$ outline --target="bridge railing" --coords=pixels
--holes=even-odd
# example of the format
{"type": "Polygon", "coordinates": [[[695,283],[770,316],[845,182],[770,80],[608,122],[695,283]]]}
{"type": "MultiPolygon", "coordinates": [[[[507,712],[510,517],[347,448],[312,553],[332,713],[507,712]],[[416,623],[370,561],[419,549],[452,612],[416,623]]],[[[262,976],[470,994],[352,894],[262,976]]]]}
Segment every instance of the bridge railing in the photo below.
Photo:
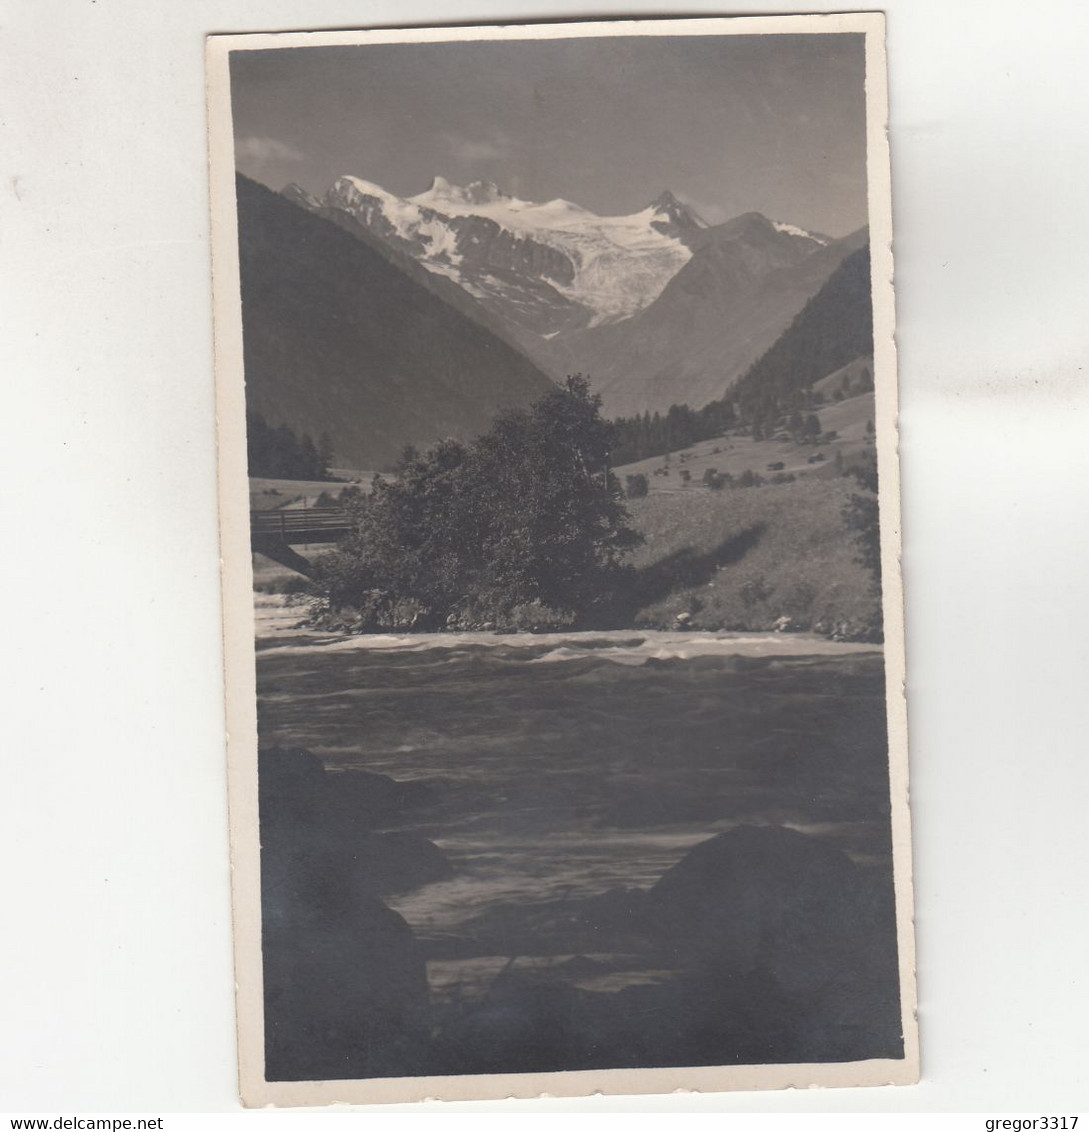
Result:
{"type": "Polygon", "coordinates": [[[250,511],[251,537],[258,536],[278,537],[288,542],[292,536],[305,532],[345,533],[350,525],[347,512],[339,508],[310,508],[306,509],[287,509],[250,511]]]}

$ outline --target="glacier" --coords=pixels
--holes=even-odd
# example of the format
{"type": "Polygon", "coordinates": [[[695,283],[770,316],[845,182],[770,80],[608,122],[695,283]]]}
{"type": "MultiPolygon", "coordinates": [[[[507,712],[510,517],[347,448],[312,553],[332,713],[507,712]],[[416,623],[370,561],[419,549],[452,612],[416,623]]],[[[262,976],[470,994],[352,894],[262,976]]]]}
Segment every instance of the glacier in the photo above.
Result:
{"type": "MultiPolygon", "coordinates": [[[[588,326],[625,319],[652,303],[693,254],[683,240],[656,227],[673,219],[665,208],[651,206],[628,216],[600,216],[564,198],[537,203],[509,196],[489,181],[473,181],[463,188],[438,175],[425,192],[404,199],[374,183],[354,176],[341,176],[326,195],[324,205],[344,211],[376,235],[395,239],[427,269],[458,281],[474,296],[495,286],[481,262],[467,262],[467,255],[483,238],[473,232],[472,221],[489,221],[524,249],[528,242],[558,251],[570,264],[569,279],[557,272],[540,272],[540,280],[568,301],[586,309],[588,326]]],[[[498,234],[489,227],[485,234],[492,240],[498,234]]]]}

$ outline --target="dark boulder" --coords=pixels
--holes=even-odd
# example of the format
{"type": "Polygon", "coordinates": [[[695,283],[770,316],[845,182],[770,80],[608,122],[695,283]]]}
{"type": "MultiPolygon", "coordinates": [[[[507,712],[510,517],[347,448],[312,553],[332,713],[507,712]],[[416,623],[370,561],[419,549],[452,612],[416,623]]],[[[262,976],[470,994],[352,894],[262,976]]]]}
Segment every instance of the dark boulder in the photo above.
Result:
{"type": "Polygon", "coordinates": [[[406,890],[450,874],[449,864],[435,845],[413,834],[379,834],[371,831],[383,810],[396,806],[398,784],[382,776],[343,771],[343,777],[361,775],[347,791],[307,750],[272,748],[259,755],[262,917],[266,1039],[266,1075],[269,1080],[343,1079],[425,1072],[428,1044],[428,995],[425,960],[408,924],[379,900],[377,895],[406,890]]]}
{"type": "Polygon", "coordinates": [[[791,1059],[833,1060],[857,1057],[899,1056],[900,1038],[895,917],[890,870],[857,866],[845,853],[816,837],[779,827],[740,827],[695,847],[648,892],[648,917],[663,946],[684,971],[684,984],[696,998],[735,1017],[749,1015],[753,1027],[745,1042],[789,1052],[791,1059]],[[753,979],[764,980],[763,1004],[746,1000],[753,979]]]}
{"type": "Polygon", "coordinates": [[[610,1029],[607,1020],[614,996],[582,991],[570,985],[511,969],[497,976],[483,1001],[447,1021],[434,1041],[435,1072],[439,1074],[545,1072],[608,1066],[613,1052],[601,1040],[610,1029]]]}
{"type": "Polygon", "coordinates": [[[391,895],[405,892],[452,877],[454,871],[443,851],[421,835],[406,831],[373,834],[360,844],[354,855],[360,881],[364,888],[381,895],[391,895]]]}
{"type": "Polygon", "coordinates": [[[425,963],[406,921],[375,898],[354,896],[331,901],[329,887],[314,883],[276,897],[280,915],[266,915],[263,936],[266,1078],[270,1080],[352,1079],[424,1072],[428,1047],[428,995],[425,963]]]}
{"type": "Polygon", "coordinates": [[[347,821],[355,821],[376,828],[432,801],[435,793],[429,784],[421,781],[402,782],[385,775],[367,771],[350,769],[326,772],[327,792],[338,815],[347,821]]]}
{"type": "Polygon", "coordinates": [[[258,759],[258,776],[260,819],[263,833],[282,828],[290,828],[317,823],[320,819],[325,799],[325,772],[322,762],[306,750],[275,747],[261,750],[258,759]]]}
{"type": "Polygon", "coordinates": [[[769,949],[796,945],[800,936],[839,936],[843,915],[853,916],[853,891],[859,870],[843,852],[816,838],[786,828],[742,826],[695,846],[651,888],[648,899],[659,932],[686,961],[712,960],[742,973],[769,959],[769,949]]]}
{"type": "Polygon", "coordinates": [[[321,759],[304,748],[269,747],[259,751],[258,774],[262,821],[308,822],[354,826],[364,830],[374,829],[395,820],[405,813],[434,801],[434,787],[423,781],[401,782],[383,774],[356,769],[326,769],[321,759]]]}

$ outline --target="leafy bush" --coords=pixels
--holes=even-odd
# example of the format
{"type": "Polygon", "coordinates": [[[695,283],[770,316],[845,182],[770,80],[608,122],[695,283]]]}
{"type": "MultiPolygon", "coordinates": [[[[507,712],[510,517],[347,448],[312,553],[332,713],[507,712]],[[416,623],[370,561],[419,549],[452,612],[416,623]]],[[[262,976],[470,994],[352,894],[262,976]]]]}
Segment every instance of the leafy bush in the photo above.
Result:
{"type": "Polygon", "coordinates": [[[761,574],[746,580],[740,587],[740,596],[745,606],[750,607],[765,603],[770,596],[771,592],[763,575],[761,574]]]}
{"type": "Polygon", "coordinates": [[[746,488],[760,486],[765,482],[762,476],[750,469],[746,469],[736,481],[737,487],[746,488]]]}
{"type": "Polygon", "coordinates": [[[813,583],[804,580],[796,583],[787,590],[782,601],[783,612],[793,621],[802,624],[808,624],[810,615],[818,595],[817,587],[813,583]]]}
{"type": "Polygon", "coordinates": [[[620,560],[641,541],[629,524],[616,479],[607,472],[611,429],[600,417],[600,399],[590,393],[588,382],[577,375],[529,409],[500,416],[490,431],[469,445],[446,440],[425,454],[405,451],[395,480],[376,477],[370,495],[347,501],[352,527],[349,537],[320,563],[318,579],[331,613],[351,608],[360,611],[360,629],[511,624],[516,608],[530,606],[520,617],[532,620],[546,610],[572,622],[608,604],[621,573],[620,560]]]}
{"type": "Polygon", "coordinates": [[[574,614],[570,611],[551,608],[538,600],[517,605],[512,608],[505,624],[505,628],[512,632],[555,632],[573,627],[576,621],[574,614]]]}

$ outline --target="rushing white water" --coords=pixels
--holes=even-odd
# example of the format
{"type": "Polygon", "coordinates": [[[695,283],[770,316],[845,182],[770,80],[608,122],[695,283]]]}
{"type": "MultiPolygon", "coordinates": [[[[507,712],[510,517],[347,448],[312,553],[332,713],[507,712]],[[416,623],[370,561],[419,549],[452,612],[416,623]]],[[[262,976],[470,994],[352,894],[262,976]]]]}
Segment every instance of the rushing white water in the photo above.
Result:
{"type": "Polygon", "coordinates": [[[807,634],[647,630],[621,630],[542,633],[453,632],[398,634],[331,634],[298,627],[301,612],[276,595],[261,595],[256,605],[257,639],[278,651],[321,651],[424,652],[472,647],[533,650],[533,663],[552,663],[592,657],[617,663],[640,665],[651,659],[690,659],[701,656],[796,657],[805,656],[843,656],[864,653],[881,654],[880,646],[866,643],[835,641],[807,634]]]}

